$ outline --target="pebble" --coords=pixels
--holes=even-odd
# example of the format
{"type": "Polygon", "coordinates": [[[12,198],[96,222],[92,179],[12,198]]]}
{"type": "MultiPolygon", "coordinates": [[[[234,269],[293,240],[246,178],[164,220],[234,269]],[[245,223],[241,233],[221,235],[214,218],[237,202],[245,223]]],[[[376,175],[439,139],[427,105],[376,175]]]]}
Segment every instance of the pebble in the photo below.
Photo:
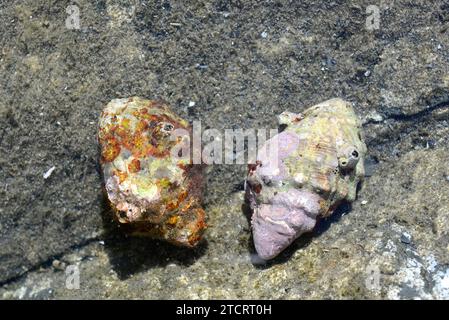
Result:
{"type": "Polygon", "coordinates": [[[363,200],[362,202],[361,200],[361,205],[365,205],[369,202],[367,200],[363,200]]]}
{"type": "Polygon", "coordinates": [[[400,239],[402,243],[409,244],[411,243],[411,235],[409,233],[405,232],[403,232],[400,239]]]}
{"type": "Polygon", "coordinates": [[[267,32],[263,31],[261,34],[262,39],[263,38],[267,38],[268,35],[267,32]]]}
{"type": "Polygon", "coordinates": [[[60,261],[56,259],[54,261],[53,259],[52,266],[54,269],[62,271],[65,270],[66,266],[66,263],[60,261]]]}
{"type": "Polygon", "coordinates": [[[382,115],[380,114],[376,111],[375,111],[370,114],[371,119],[377,122],[380,122],[384,120],[382,115]]]}

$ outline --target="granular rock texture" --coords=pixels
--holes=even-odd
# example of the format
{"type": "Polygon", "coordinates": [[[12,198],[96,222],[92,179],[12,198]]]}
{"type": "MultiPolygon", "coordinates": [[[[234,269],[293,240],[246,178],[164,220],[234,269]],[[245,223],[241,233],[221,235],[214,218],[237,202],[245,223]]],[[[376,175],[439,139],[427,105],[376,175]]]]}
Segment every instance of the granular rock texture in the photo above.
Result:
{"type": "Polygon", "coordinates": [[[0,298],[204,298],[350,298],[449,298],[448,246],[449,142],[449,18],[447,1],[379,1],[379,30],[366,29],[367,8],[373,1],[175,1],[123,1],[117,0],[77,1],[80,17],[80,29],[66,28],[68,1],[24,1],[0,1],[0,244],[0,298]],[[160,242],[126,237],[111,221],[102,191],[96,139],[98,118],[104,105],[113,99],[134,96],[163,99],[186,121],[200,120],[203,128],[276,128],[276,116],[285,110],[298,113],[315,104],[337,96],[354,104],[357,115],[362,119],[368,150],[365,182],[352,206],[342,205],[331,219],[322,220],[313,233],[300,238],[271,262],[262,265],[255,255],[248,218],[242,211],[242,181],[247,165],[210,166],[204,206],[210,217],[207,242],[191,251],[160,242]],[[73,264],[80,268],[80,290],[66,289],[64,269],[73,264]]]}

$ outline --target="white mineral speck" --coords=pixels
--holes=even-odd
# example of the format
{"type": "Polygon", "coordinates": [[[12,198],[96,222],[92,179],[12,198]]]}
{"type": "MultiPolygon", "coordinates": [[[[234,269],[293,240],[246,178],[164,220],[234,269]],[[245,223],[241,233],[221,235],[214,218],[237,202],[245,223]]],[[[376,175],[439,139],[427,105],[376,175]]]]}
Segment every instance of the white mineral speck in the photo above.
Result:
{"type": "Polygon", "coordinates": [[[55,169],[55,166],[52,167],[43,174],[43,178],[46,179],[48,179],[51,175],[55,169]]]}
{"type": "Polygon", "coordinates": [[[190,107],[196,106],[195,105],[196,103],[194,101],[190,101],[188,105],[190,107]]]}
{"type": "Polygon", "coordinates": [[[446,269],[448,270],[437,272],[433,277],[435,284],[433,291],[434,294],[437,299],[449,299],[449,269],[446,269]]]}
{"type": "Polygon", "coordinates": [[[261,33],[261,37],[263,38],[267,38],[268,34],[268,33],[264,31],[261,33]]]}

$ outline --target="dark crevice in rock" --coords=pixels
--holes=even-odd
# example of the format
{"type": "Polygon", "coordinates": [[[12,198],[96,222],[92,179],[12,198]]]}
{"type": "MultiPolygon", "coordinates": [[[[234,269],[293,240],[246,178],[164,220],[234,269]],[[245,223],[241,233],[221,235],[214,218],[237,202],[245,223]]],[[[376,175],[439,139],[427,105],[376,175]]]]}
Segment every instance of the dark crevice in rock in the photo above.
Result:
{"type": "Polygon", "coordinates": [[[378,124],[383,122],[386,120],[393,120],[403,122],[415,122],[415,121],[427,116],[437,110],[448,108],[449,108],[449,100],[446,100],[413,114],[407,114],[399,113],[397,114],[393,113],[388,116],[380,121],[372,120],[366,122],[362,125],[365,127],[371,124],[378,124]]]}
{"type": "Polygon", "coordinates": [[[97,237],[93,237],[85,240],[68,248],[65,250],[57,254],[52,256],[46,260],[32,266],[26,270],[24,272],[9,278],[3,281],[0,281],[0,287],[13,283],[25,277],[28,273],[36,271],[43,267],[47,267],[51,266],[53,260],[58,259],[65,255],[82,248],[96,241],[101,240],[97,237]]]}

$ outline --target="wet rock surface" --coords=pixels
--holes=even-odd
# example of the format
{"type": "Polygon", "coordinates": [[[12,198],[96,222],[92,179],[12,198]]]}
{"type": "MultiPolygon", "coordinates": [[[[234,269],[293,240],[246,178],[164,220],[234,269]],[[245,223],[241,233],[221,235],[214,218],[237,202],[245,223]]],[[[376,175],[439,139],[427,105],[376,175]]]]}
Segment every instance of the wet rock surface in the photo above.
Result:
{"type": "Polygon", "coordinates": [[[449,210],[449,49],[449,19],[445,1],[396,1],[380,5],[380,29],[366,30],[366,9],[371,1],[345,2],[239,2],[213,1],[195,4],[167,1],[151,4],[138,1],[79,1],[80,30],[69,30],[66,25],[68,3],[39,1],[0,1],[0,73],[0,241],[0,298],[53,298],[375,298],[449,298],[449,210]],[[368,147],[367,178],[351,208],[343,205],[332,219],[323,220],[312,234],[301,237],[290,248],[266,265],[255,256],[247,216],[242,212],[243,194],[240,187],[247,168],[242,165],[221,165],[210,168],[205,207],[209,215],[207,242],[192,251],[151,240],[125,237],[110,220],[101,187],[96,139],[98,117],[104,104],[114,98],[135,96],[166,99],[181,116],[191,121],[201,120],[203,128],[276,128],[276,116],[285,110],[300,112],[311,105],[338,96],[352,102],[363,122],[368,147]],[[79,267],[80,285],[78,290],[66,281],[74,266],[79,267]]]}

